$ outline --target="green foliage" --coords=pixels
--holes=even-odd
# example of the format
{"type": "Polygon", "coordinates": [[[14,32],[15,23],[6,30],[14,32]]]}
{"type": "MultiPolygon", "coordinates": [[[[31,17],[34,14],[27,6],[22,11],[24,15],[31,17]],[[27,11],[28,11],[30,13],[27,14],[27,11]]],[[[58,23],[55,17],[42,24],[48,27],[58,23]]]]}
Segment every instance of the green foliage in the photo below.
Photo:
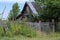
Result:
{"type": "Polygon", "coordinates": [[[11,9],[9,15],[8,19],[11,20],[13,16],[12,10],[11,9]]]}
{"type": "Polygon", "coordinates": [[[33,37],[36,36],[36,32],[30,28],[28,28],[24,23],[22,24],[17,23],[19,22],[16,22],[12,23],[14,22],[9,22],[8,25],[8,29],[7,36],[17,35],[21,35],[29,37],[33,37]]]}
{"type": "Polygon", "coordinates": [[[11,10],[10,11],[8,19],[10,20],[14,19],[13,20],[17,18],[15,17],[19,14],[20,10],[18,4],[19,3],[14,3],[11,10]]]}
{"type": "MultiPolygon", "coordinates": [[[[58,20],[60,17],[60,0],[43,0],[39,1],[41,0],[37,0],[35,1],[39,4],[38,5],[42,6],[42,12],[41,12],[39,17],[41,18],[39,19],[46,20],[52,20],[50,19],[58,20]]],[[[40,10],[41,10],[41,9],[40,8],[40,10]]]]}
{"type": "Polygon", "coordinates": [[[5,37],[0,37],[0,40],[60,40],[60,33],[54,33],[47,35],[48,36],[41,34],[37,36],[39,37],[30,38],[23,36],[19,35],[17,36],[9,37],[3,36],[5,37]]]}
{"type": "Polygon", "coordinates": [[[57,22],[57,26],[56,31],[59,32],[60,32],[60,22],[57,22]]]}
{"type": "Polygon", "coordinates": [[[4,32],[3,28],[4,27],[0,26],[0,36],[3,36],[4,32]]]}
{"type": "Polygon", "coordinates": [[[33,17],[32,13],[30,13],[29,18],[30,21],[33,22],[34,22],[35,18],[33,17]]]}
{"type": "Polygon", "coordinates": [[[28,37],[35,37],[36,35],[36,31],[31,28],[27,27],[24,22],[20,24],[19,23],[14,21],[15,22],[8,22],[7,25],[8,28],[6,33],[5,34],[4,30],[2,26],[0,26],[0,36],[6,36],[10,37],[18,35],[22,35],[28,37]]]}

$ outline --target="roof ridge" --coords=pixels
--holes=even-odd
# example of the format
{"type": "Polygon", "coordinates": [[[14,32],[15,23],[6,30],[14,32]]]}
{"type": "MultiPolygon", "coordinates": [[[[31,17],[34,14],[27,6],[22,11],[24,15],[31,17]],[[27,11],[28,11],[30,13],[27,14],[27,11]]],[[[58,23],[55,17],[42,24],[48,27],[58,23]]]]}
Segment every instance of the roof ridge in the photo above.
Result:
{"type": "Polygon", "coordinates": [[[34,14],[32,15],[34,16],[38,16],[38,13],[35,8],[32,4],[31,2],[26,2],[34,14]],[[33,8],[33,9],[32,10],[32,8],[33,8]],[[34,10],[34,11],[33,12],[33,10],[34,10]]]}

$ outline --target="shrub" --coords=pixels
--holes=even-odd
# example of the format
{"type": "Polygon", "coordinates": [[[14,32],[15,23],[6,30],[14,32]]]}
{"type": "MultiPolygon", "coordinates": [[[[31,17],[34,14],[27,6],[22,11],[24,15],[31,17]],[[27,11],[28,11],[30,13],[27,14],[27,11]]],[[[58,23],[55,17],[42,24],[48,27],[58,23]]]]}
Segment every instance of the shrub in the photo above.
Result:
{"type": "Polygon", "coordinates": [[[4,34],[3,26],[0,26],[0,36],[3,36],[4,34]]]}
{"type": "Polygon", "coordinates": [[[58,22],[56,29],[57,32],[60,32],[60,22],[58,22]]]}
{"type": "Polygon", "coordinates": [[[30,28],[28,28],[25,24],[25,23],[18,24],[20,23],[16,22],[8,22],[7,25],[8,23],[8,27],[7,36],[17,35],[21,35],[29,37],[33,37],[36,36],[36,32],[30,28]]]}

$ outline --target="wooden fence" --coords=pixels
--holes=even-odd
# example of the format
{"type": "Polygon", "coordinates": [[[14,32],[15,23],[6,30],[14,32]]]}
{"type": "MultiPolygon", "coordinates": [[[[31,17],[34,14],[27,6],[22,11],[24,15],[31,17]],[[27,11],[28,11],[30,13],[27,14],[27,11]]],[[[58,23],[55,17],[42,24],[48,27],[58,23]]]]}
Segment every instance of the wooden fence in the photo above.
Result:
{"type": "MultiPolygon", "coordinates": [[[[26,22],[25,25],[26,23],[27,27],[29,27],[37,31],[45,32],[49,32],[47,33],[51,32],[55,32],[55,28],[54,23],[50,22],[38,22],[40,23],[34,22],[26,22]]],[[[21,22],[20,21],[20,23],[21,23],[21,22]]]]}
{"type": "Polygon", "coordinates": [[[54,30],[54,24],[50,22],[43,22],[35,23],[37,22],[34,23],[30,22],[26,22],[26,25],[29,27],[34,29],[38,31],[45,32],[54,32],[55,28],[54,30]]]}
{"type": "MultiPolygon", "coordinates": [[[[37,22],[39,23],[35,22],[26,22],[24,23],[28,26],[26,27],[29,27],[37,31],[45,32],[49,32],[47,33],[51,32],[55,32],[55,30],[54,26],[55,28],[54,23],[50,22],[37,22]]],[[[5,23],[4,21],[3,25],[5,32],[7,28],[7,26],[6,21],[5,23]]],[[[18,22],[21,23],[23,22],[18,22]]]]}
{"type": "Polygon", "coordinates": [[[4,32],[6,33],[7,31],[7,22],[4,21],[0,21],[0,27],[3,27],[4,32]]]}

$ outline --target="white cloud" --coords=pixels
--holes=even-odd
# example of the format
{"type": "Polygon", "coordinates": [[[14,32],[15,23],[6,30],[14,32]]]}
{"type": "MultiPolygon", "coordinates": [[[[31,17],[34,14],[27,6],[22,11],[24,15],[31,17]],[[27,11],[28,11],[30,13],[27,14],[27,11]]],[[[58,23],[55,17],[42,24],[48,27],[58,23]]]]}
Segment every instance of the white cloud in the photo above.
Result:
{"type": "Polygon", "coordinates": [[[33,0],[0,0],[0,2],[21,2],[19,3],[29,1],[35,1],[33,0]]]}

